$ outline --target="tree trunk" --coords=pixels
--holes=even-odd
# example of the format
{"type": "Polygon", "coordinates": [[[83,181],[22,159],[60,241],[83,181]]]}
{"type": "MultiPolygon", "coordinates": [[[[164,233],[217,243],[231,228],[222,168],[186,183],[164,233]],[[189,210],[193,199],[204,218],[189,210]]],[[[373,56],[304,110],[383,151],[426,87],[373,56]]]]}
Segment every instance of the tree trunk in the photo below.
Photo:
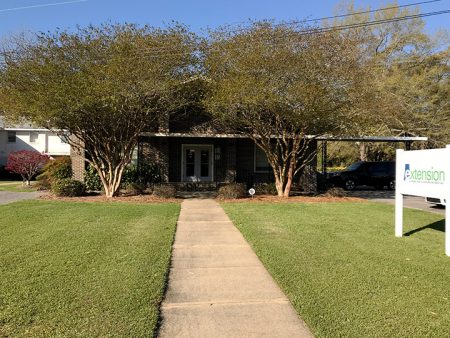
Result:
{"type": "Polygon", "coordinates": [[[98,173],[104,188],[106,198],[112,198],[116,196],[119,189],[122,177],[123,172],[127,164],[122,164],[117,166],[116,166],[114,170],[112,171],[113,166],[111,165],[108,166],[110,172],[103,170],[99,169],[99,167],[95,165],[94,166],[98,173]]]}
{"type": "Polygon", "coordinates": [[[289,197],[293,180],[294,167],[294,163],[292,163],[296,160],[291,159],[291,163],[290,163],[288,172],[287,177],[287,179],[283,194],[283,197],[289,197]]]}
{"type": "Polygon", "coordinates": [[[275,184],[277,192],[277,194],[279,197],[283,197],[284,191],[283,193],[283,188],[284,182],[280,178],[277,173],[273,173],[275,174],[275,184]]]}

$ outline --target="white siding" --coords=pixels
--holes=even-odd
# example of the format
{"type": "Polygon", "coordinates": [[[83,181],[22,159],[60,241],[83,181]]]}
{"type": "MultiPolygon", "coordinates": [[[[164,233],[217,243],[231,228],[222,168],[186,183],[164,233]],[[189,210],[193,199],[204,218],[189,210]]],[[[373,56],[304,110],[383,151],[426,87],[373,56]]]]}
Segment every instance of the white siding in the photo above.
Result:
{"type": "MultiPolygon", "coordinates": [[[[68,144],[61,142],[60,138],[48,131],[38,130],[40,131],[15,130],[16,134],[16,143],[8,143],[8,130],[0,130],[0,165],[5,165],[9,154],[11,152],[22,150],[33,150],[50,155],[70,155],[70,147],[68,144]],[[37,132],[38,136],[35,142],[30,142],[30,132],[37,132]]],[[[9,131],[15,131],[10,129],[9,131]]]]}

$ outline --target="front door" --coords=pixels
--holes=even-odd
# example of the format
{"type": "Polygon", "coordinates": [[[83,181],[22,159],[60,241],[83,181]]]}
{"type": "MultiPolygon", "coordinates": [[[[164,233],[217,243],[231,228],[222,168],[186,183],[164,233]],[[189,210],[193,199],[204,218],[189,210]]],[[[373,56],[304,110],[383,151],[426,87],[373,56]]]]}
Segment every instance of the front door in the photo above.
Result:
{"type": "Polygon", "coordinates": [[[213,160],[212,156],[213,152],[213,145],[182,145],[182,180],[190,182],[208,182],[213,181],[213,160]]]}

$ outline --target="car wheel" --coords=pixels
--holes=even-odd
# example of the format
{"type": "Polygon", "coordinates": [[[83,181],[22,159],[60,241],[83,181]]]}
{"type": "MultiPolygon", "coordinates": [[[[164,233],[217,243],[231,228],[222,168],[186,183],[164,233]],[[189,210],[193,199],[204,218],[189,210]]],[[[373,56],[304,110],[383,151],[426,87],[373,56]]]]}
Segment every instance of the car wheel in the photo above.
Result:
{"type": "Polygon", "coordinates": [[[389,190],[395,190],[395,184],[396,186],[395,181],[396,180],[390,180],[388,186],[389,190]]]}
{"type": "Polygon", "coordinates": [[[354,180],[350,179],[349,179],[345,181],[344,185],[344,189],[347,190],[354,190],[356,186],[356,184],[354,180]]]}

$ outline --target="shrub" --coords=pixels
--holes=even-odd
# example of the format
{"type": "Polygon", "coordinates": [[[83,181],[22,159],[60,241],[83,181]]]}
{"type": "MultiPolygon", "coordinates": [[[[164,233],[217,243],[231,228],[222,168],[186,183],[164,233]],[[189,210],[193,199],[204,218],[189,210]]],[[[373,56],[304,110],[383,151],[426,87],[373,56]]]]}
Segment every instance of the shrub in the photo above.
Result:
{"type": "Polygon", "coordinates": [[[128,183],[125,187],[125,189],[124,189],[127,194],[134,195],[140,195],[144,193],[145,191],[145,186],[139,183],[131,182],[133,183],[128,183]]]}
{"type": "Polygon", "coordinates": [[[125,168],[125,169],[122,176],[121,185],[124,189],[125,187],[132,183],[137,183],[138,181],[138,170],[136,165],[130,165],[125,168]]]}
{"type": "Polygon", "coordinates": [[[218,191],[218,196],[219,198],[230,199],[235,199],[245,197],[247,193],[244,184],[232,183],[220,187],[218,191]]]}
{"type": "Polygon", "coordinates": [[[342,188],[338,187],[334,187],[329,189],[325,192],[324,196],[329,197],[346,197],[347,195],[346,191],[342,188]]]}
{"type": "Polygon", "coordinates": [[[39,189],[50,189],[54,181],[65,179],[70,179],[72,176],[71,158],[67,156],[64,156],[50,161],[45,165],[41,174],[37,176],[38,183],[39,189]]]}
{"type": "Polygon", "coordinates": [[[277,192],[276,187],[274,183],[257,183],[259,184],[255,184],[254,188],[256,193],[256,195],[277,195],[277,192]]]}
{"type": "Polygon", "coordinates": [[[62,179],[55,181],[52,185],[52,190],[57,196],[72,197],[81,196],[85,194],[86,190],[86,189],[85,185],[81,182],[76,180],[70,179],[62,179]]]}
{"type": "Polygon", "coordinates": [[[161,183],[161,178],[160,171],[158,166],[147,163],[142,163],[138,166],[134,165],[129,165],[125,170],[123,174],[122,181],[122,186],[124,187],[131,183],[138,183],[142,185],[147,186],[157,183],[161,183]]]}
{"type": "Polygon", "coordinates": [[[167,198],[174,198],[176,195],[176,190],[174,186],[169,184],[157,184],[159,185],[155,185],[153,189],[153,195],[158,197],[167,198]]]}
{"type": "MultiPolygon", "coordinates": [[[[129,165],[124,171],[121,182],[121,189],[128,190],[131,184],[139,184],[144,191],[147,186],[152,184],[161,182],[161,176],[158,167],[150,164],[144,163],[138,166],[134,165],[129,165]]],[[[92,191],[99,191],[103,189],[103,186],[97,171],[89,164],[85,172],[85,182],[87,190],[92,191]]]]}
{"type": "Polygon", "coordinates": [[[32,178],[36,176],[41,169],[45,166],[50,159],[48,155],[40,153],[36,151],[24,150],[19,151],[11,152],[8,157],[7,164],[5,169],[13,173],[20,174],[24,182],[29,185],[32,178]]]}
{"type": "Polygon", "coordinates": [[[85,173],[85,181],[86,189],[89,191],[100,191],[103,189],[103,185],[99,176],[96,170],[90,165],[87,166],[85,173]]]}

